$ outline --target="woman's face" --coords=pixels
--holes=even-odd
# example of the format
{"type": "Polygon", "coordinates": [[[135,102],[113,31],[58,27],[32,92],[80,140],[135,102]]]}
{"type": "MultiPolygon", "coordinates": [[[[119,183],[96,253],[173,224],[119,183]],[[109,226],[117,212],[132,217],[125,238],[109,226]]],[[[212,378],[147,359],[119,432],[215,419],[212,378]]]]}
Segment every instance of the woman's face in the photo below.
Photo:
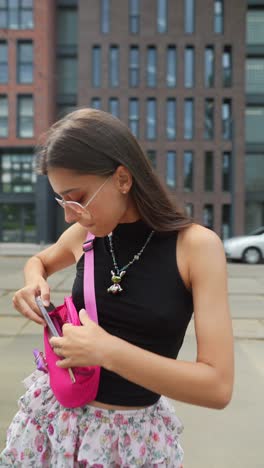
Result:
{"type": "Polygon", "coordinates": [[[65,202],[70,201],[74,201],[79,203],[84,206],[91,200],[86,208],[75,210],[73,206],[64,204],[65,220],[68,224],[77,222],[88,229],[91,233],[98,237],[102,237],[108,234],[115,228],[118,223],[135,221],[140,217],[132,198],[129,193],[132,185],[132,178],[128,170],[124,166],[119,166],[113,175],[109,177],[85,174],[86,175],[80,175],[71,170],[62,168],[50,168],[48,172],[48,177],[51,185],[58,198],[62,198],[65,202]]]}

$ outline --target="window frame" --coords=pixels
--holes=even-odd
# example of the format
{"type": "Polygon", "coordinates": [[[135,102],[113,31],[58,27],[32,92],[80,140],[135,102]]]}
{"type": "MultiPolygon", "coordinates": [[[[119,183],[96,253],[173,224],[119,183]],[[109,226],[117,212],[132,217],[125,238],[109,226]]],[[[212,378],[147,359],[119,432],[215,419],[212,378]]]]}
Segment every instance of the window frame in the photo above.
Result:
{"type": "Polygon", "coordinates": [[[17,131],[17,138],[22,139],[30,139],[34,138],[35,134],[34,115],[34,95],[32,94],[18,94],[17,97],[17,123],[16,127],[17,131]],[[29,115],[23,115],[20,110],[21,106],[22,99],[27,99],[26,98],[31,99],[32,105],[32,115],[28,114],[29,115]],[[23,120],[26,121],[30,119],[32,123],[31,127],[32,129],[32,134],[30,135],[23,136],[21,131],[23,120]]]}
{"type": "Polygon", "coordinates": [[[17,83],[22,84],[32,84],[34,81],[34,44],[33,40],[27,40],[29,39],[24,40],[18,39],[16,45],[17,58],[16,67],[17,67],[16,71],[17,83]],[[31,61],[27,60],[21,60],[21,55],[20,48],[24,45],[31,45],[32,49],[32,59],[31,61]],[[31,67],[31,80],[29,81],[25,81],[21,80],[20,74],[21,72],[21,66],[26,66],[31,67]]]}

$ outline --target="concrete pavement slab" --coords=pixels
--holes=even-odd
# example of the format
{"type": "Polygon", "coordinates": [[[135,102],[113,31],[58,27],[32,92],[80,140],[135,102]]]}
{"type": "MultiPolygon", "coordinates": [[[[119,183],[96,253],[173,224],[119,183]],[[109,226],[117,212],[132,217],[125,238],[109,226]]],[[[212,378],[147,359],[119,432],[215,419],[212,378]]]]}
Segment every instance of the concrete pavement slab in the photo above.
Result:
{"type": "Polygon", "coordinates": [[[232,322],[233,326],[233,329],[234,337],[238,339],[247,339],[264,340],[264,321],[262,320],[238,319],[237,321],[235,318],[232,322]]]}
{"type": "Polygon", "coordinates": [[[249,318],[264,319],[264,295],[246,295],[246,296],[239,294],[229,294],[229,302],[230,306],[231,314],[233,318],[246,318],[251,317],[249,318]]]}
{"type": "Polygon", "coordinates": [[[228,276],[231,277],[250,277],[255,278],[260,276],[263,272],[264,268],[264,264],[250,265],[239,263],[229,263],[227,264],[228,276]]]}
{"type": "Polygon", "coordinates": [[[21,331],[20,336],[29,336],[27,335],[35,336],[39,336],[43,337],[43,326],[41,325],[39,325],[32,321],[28,321],[27,323],[21,331]]]}
{"type": "Polygon", "coordinates": [[[1,351],[0,366],[1,383],[0,390],[0,451],[4,446],[7,428],[18,409],[17,400],[24,392],[24,388],[22,381],[29,373],[33,371],[35,367],[32,352],[33,348],[41,346],[41,340],[39,336],[7,338],[0,337],[0,353],[1,351]]]}
{"type": "MultiPolygon", "coordinates": [[[[182,439],[182,444],[185,451],[184,468],[263,468],[263,411],[264,379],[263,367],[264,359],[264,348],[262,342],[248,341],[236,341],[235,348],[236,371],[234,391],[231,403],[223,410],[214,410],[193,406],[178,402],[174,403],[177,413],[185,425],[185,429],[182,439]],[[255,361],[259,364],[261,370],[256,366],[255,361]]],[[[194,338],[187,336],[178,359],[189,360],[195,359],[196,349],[194,338]]]]}
{"type": "Polygon", "coordinates": [[[23,276],[20,271],[16,272],[13,271],[9,273],[7,272],[1,274],[1,288],[7,291],[14,291],[19,289],[23,287],[24,285],[24,281],[23,276]]]}
{"type": "Polygon", "coordinates": [[[260,287],[260,286],[256,280],[256,278],[249,278],[251,277],[243,278],[237,278],[229,277],[228,280],[228,288],[229,294],[241,294],[241,296],[248,294],[263,294],[263,292],[260,287]]]}
{"type": "Polygon", "coordinates": [[[29,320],[24,317],[20,316],[16,317],[0,317],[0,340],[2,336],[6,337],[19,335],[23,329],[26,325],[28,321],[29,320]]]}
{"type": "Polygon", "coordinates": [[[19,312],[15,310],[12,304],[12,300],[14,293],[14,291],[10,292],[6,291],[6,293],[4,296],[0,297],[0,315],[1,317],[8,316],[12,316],[16,317],[20,316],[19,312]]]}

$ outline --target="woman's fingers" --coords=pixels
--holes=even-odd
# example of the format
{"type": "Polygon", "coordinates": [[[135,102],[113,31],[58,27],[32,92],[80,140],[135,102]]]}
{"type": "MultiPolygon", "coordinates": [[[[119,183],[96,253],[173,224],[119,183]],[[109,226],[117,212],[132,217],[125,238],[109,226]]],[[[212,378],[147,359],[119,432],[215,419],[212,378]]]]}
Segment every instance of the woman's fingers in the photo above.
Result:
{"type": "Polygon", "coordinates": [[[45,307],[48,307],[50,303],[50,288],[47,282],[43,279],[44,280],[40,282],[40,290],[41,288],[40,294],[42,302],[45,307]]]}
{"type": "Polygon", "coordinates": [[[33,311],[33,309],[23,297],[19,297],[19,300],[16,294],[13,298],[13,305],[15,309],[27,318],[34,321],[35,322],[42,325],[45,325],[45,321],[38,314],[35,310],[36,310],[34,305],[33,303],[34,309],[33,311]]]}
{"type": "Polygon", "coordinates": [[[35,297],[41,295],[42,301],[44,301],[46,306],[48,306],[50,302],[50,289],[48,284],[43,277],[36,285],[32,286],[26,286],[16,292],[13,298],[13,305],[16,310],[29,319],[34,321],[39,324],[46,325],[46,323],[38,306],[35,297]]]}

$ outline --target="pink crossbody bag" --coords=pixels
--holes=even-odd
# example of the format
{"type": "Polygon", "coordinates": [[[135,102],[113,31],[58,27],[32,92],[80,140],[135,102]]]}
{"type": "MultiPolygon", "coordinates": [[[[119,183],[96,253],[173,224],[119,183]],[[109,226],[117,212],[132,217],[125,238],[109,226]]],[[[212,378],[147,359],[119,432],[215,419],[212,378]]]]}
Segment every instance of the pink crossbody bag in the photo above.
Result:
{"type": "MultiPolygon", "coordinates": [[[[59,403],[65,407],[71,408],[82,406],[95,399],[98,391],[100,376],[100,366],[78,367],[73,367],[71,370],[59,368],[56,364],[59,358],[54,352],[49,341],[50,337],[48,327],[44,328],[44,345],[47,368],[49,375],[51,389],[59,403]]],[[[84,296],[85,308],[91,320],[98,323],[94,281],[94,259],[93,242],[94,236],[89,234],[83,246],[84,254],[84,296]]],[[[48,313],[51,319],[56,328],[60,333],[63,323],[70,323],[76,326],[81,326],[78,313],[73,303],[72,296],[65,297],[64,303],[48,313]]],[[[38,368],[45,371],[39,364],[36,359],[38,368]]]]}

